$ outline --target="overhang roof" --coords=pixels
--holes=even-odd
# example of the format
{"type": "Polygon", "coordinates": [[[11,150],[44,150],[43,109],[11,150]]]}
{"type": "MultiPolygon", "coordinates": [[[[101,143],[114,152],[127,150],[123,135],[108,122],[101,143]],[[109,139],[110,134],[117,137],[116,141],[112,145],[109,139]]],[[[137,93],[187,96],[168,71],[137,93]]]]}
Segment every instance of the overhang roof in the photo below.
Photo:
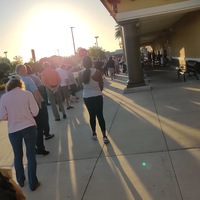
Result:
{"type": "MultiPolygon", "coordinates": [[[[191,0],[165,5],[153,7],[130,11],[124,12],[114,13],[110,4],[105,0],[101,0],[104,5],[114,19],[115,19],[118,24],[122,24],[128,21],[138,21],[139,29],[140,43],[142,44],[146,43],[150,43],[156,39],[159,35],[164,35],[168,33],[172,30],[173,25],[178,21],[185,15],[190,12],[197,10],[200,10],[200,0],[191,0]]],[[[120,0],[120,3],[123,3],[123,0],[120,0]]]]}

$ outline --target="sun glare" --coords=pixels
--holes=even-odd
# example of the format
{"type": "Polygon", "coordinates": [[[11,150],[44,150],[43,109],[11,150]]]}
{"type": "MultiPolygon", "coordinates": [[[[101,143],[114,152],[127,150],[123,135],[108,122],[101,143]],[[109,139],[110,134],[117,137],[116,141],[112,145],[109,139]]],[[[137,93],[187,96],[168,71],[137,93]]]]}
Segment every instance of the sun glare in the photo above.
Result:
{"type": "Polygon", "coordinates": [[[35,49],[36,61],[43,57],[48,57],[54,55],[69,56],[74,54],[74,50],[71,30],[70,27],[74,27],[73,29],[73,33],[75,44],[76,49],[80,47],[88,49],[90,47],[94,46],[96,41],[95,36],[99,36],[98,42],[99,46],[106,50],[111,50],[115,48],[114,33],[114,22],[113,25],[113,33],[110,29],[110,27],[105,20],[105,23],[98,23],[99,18],[95,13],[87,12],[88,8],[78,7],[72,7],[69,3],[57,4],[52,4],[50,1],[49,4],[37,4],[25,13],[22,14],[23,21],[24,21],[22,26],[20,22],[19,35],[17,39],[17,44],[14,46],[20,46],[20,49],[17,49],[19,55],[23,55],[23,59],[25,62],[30,60],[31,56],[31,49],[35,49]]]}
{"type": "MultiPolygon", "coordinates": [[[[53,9],[45,9],[47,10],[42,9],[34,13],[29,20],[26,21],[22,38],[22,42],[21,51],[29,51],[27,55],[30,55],[30,49],[34,49],[36,53],[36,57],[44,57],[54,55],[68,56],[73,54],[73,49],[72,36],[70,27],[74,27],[77,28],[73,30],[74,38],[76,39],[77,49],[81,45],[80,41],[83,40],[84,34],[88,34],[80,20],[80,17],[70,12],[65,10],[53,9]],[[81,33],[76,33],[77,29],[81,29],[81,33]]],[[[25,52],[22,53],[25,54],[25,52]]]]}
{"type": "Polygon", "coordinates": [[[96,45],[96,36],[98,36],[98,47],[102,48],[105,51],[109,51],[111,52],[119,49],[118,40],[115,39],[115,29],[116,23],[104,7],[100,1],[89,0],[85,1],[77,0],[72,1],[70,0],[59,0],[55,1],[51,0],[35,1],[28,0],[26,1],[14,1],[16,2],[5,1],[9,8],[8,10],[2,8],[1,14],[3,16],[0,38],[2,52],[0,52],[0,56],[4,56],[4,51],[8,51],[8,58],[12,60],[16,56],[21,56],[24,62],[29,61],[32,56],[31,51],[34,48],[37,61],[44,57],[49,57],[53,55],[70,56],[74,54],[74,47],[72,38],[71,27],[72,27],[76,50],[80,47],[87,49],[96,45]]]}

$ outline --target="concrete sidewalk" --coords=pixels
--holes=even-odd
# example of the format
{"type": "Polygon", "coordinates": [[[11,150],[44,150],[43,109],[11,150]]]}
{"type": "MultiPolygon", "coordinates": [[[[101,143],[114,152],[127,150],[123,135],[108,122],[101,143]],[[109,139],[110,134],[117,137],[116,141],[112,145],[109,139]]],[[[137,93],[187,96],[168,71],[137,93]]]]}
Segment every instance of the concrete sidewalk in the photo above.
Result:
{"type": "MultiPolygon", "coordinates": [[[[137,200],[200,200],[200,194],[199,186],[200,178],[200,82],[190,76],[186,82],[177,79],[176,71],[159,69],[147,72],[152,90],[134,93],[122,94],[126,83],[127,77],[119,74],[113,82],[105,78],[104,103],[104,114],[109,135],[110,144],[104,145],[99,127],[97,125],[98,141],[94,141],[90,139],[90,128],[88,124],[88,114],[81,98],[78,103],[73,103],[75,108],[67,111],[68,119],[55,122],[50,108],[49,109],[51,132],[55,134],[55,138],[45,141],[46,149],[51,151],[48,156],[37,156],[38,168],[37,172],[41,185],[35,192],[30,192],[27,181],[23,190],[29,200],[137,200]]],[[[7,130],[5,122],[0,122],[0,166],[9,167],[13,167],[13,153],[7,137],[7,130]]],[[[78,95],[81,97],[81,90],[78,95]]]]}

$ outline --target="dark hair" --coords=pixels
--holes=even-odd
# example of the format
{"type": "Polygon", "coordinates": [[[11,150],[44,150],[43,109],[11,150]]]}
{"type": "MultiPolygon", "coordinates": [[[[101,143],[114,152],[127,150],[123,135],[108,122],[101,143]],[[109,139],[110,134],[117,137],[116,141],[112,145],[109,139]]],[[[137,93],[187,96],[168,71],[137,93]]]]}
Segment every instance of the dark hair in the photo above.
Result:
{"type": "Polygon", "coordinates": [[[83,73],[83,83],[88,84],[90,80],[90,76],[91,72],[90,69],[92,66],[92,60],[89,56],[85,56],[82,61],[83,66],[85,69],[85,71],[83,73]]]}

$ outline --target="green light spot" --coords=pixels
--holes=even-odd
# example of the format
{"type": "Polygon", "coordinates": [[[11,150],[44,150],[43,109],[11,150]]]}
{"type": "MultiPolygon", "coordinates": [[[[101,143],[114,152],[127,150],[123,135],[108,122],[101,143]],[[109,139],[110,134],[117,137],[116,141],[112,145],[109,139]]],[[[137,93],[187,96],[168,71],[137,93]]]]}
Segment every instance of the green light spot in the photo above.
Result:
{"type": "Polygon", "coordinates": [[[146,162],[142,162],[142,166],[145,167],[147,165],[146,162]]]}

